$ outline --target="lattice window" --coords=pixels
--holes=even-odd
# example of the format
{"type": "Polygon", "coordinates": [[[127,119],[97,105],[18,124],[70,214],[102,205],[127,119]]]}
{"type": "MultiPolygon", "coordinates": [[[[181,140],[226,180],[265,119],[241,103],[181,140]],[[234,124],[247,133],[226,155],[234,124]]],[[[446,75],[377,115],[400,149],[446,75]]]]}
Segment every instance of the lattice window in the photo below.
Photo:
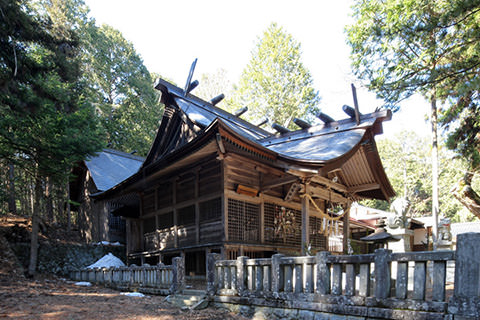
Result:
{"type": "Polygon", "coordinates": [[[143,207],[143,214],[147,214],[152,212],[155,211],[155,191],[153,190],[148,190],[143,196],[143,203],[142,201],[143,207]]]}
{"type": "Polygon", "coordinates": [[[228,225],[229,239],[234,241],[237,240],[248,242],[258,242],[260,239],[260,205],[232,199],[228,199],[228,225]]]}
{"type": "Polygon", "coordinates": [[[264,232],[265,236],[265,242],[269,243],[290,245],[297,246],[301,245],[301,226],[302,224],[301,211],[278,205],[270,203],[265,203],[264,208],[264,218],[265,228],[264,232]]]}
{"type": "Polygon", "coordinates": [[[173,183],[171,182],[166,182],[161,184],[157,187],[157,191],[158,209],[167,207],[168,206],[172,205],[173,201],[173,191],[172,186],[173,188],[173,183]]]}
{"type": "Polygon", "coordinates": [[[158,216],[158,229],[161,230],[172,227],[174,225],[173,212],[169,212],[158,216]]]}
{"type": "Polygon", "coordinates": [[[322,226],[322,218],[314,217],[310,216],[309,220],[310,242],[312,247],[315,248],[320,249],[327,250],[327,238],[324,236],[322,226]]]}
{"type": "Polygon", "coordinates": [[[120,216],[116,216],[111,213],[109,214],[108,223],[109,229],[113,231],[113,230],[118,231],[125,231],[126,227],[126,223],[124,219],[123,220],[120,216]]]}
{"type": "Polygon", "coordinates": [[[222,208],[221,203],[221,198],[216,198],[214,199],[202,202],[199,204],[200,214],[200,223],[201,223],[212,220],[220,219],[221,217],[221,212],[222,208]]]}
{"type": "Polygon", "coordinates": [[[177,211],[178,217],[178,226],[186,226],[191,225],[195,223],[195,207],[196,206],[192,205],[180,209],[177,211]]]}

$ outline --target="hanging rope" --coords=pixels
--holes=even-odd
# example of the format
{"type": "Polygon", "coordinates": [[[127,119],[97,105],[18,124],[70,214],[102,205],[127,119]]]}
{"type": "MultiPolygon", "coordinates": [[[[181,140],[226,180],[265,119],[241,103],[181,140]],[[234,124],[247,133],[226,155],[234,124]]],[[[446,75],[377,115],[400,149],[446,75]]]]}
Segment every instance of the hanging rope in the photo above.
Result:
{"type": "Polygon", "coordinates": [[[327,214],[322,210],[317,205],[309,194],[305,193],[305,194],[300,195],[300,197],[304,197],[308,199],[313,205],[323,219],[322,228],[321,227],[322,233],[326,236],[330,236],[334,234],[338,235],[338,221],[344,217],[349,211],[350,209],[350,205],[347,205],[347,207],[341,215],[334,217],[331,216],[327,214]]]}
{"type": "Polygon", "coordinates": [[[337,221],[341,219],[350,209],[350,206],[348,206],[347,210],[343,210],[345,211],[340,215],[335,217],[331,217],[331,216],[323,212],[313,200],[311,196],[310,195],[305,193],[305,194],[299,196],[304,197],[305,197],[312,203],[315,208],[320,214],[322,217],[327,219],[331,221],[337,221]]]}

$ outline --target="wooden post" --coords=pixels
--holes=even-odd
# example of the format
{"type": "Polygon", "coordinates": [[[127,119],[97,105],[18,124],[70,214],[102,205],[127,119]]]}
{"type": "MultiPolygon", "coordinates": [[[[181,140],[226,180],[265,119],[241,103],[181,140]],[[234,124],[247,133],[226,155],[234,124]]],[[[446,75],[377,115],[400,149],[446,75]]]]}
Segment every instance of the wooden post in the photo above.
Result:
{"type": "MultiPolygon", "coordinates": [[[[304,197],[301,198],[302,210],[301,209],[302,217],[302,234],[301,238],[302,242],[302,255],[306,255],[307,254],[306,249],[309,244],[310,239],[309,238],[309,202],[308,198],[304,196],[304,197]]],[[[307,192],[307,184],[303,187],[305,188],[305,192],[307,192]]]]}
{"type": "Polygon", "coordinates": [[[199,244],[200,242],[200,208],[198,199],[199,195],[199,168],[197,168],[195,172],[194,192],[195,204],[195,230],[196,228],[195,239],[196,243],[199,244]]]}
{"type": "Polygon", "coordinates": [[[343,254],[348,254],[349,248],[348,249],[349,241],[348,243],[350,232],[350,228],[349,224],[350,212],[351,204],[349,201],[344,209],[346,212],[344,216],[343,217],[343,240],[342,244],[343,248],[343,254]]]}
{"type": "Polygon", "coordinates": [[[357,97],[356,88],[352,82],[351,86],[354,103],[355,112],[355,116],[356,124],[359,125],[360,123],[360,114],[359,110],[358,101],[357,97]]]}
{"type": "Polygon", "coordinates": [[[176,196],[177,198],[176,191],[177,179],[174,179],[172,182],[172,190],[173,214],[174,234],[174,247],[177,248],[178,246],[178,220],[176,202],[176,196]]]}

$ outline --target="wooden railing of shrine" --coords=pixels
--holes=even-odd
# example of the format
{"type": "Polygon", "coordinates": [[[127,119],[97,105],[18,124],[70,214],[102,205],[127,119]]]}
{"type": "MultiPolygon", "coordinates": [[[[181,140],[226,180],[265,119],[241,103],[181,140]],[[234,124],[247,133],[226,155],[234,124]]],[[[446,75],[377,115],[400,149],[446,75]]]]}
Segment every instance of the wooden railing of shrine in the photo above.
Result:
{"type": "Polygon", "coordinates": [[[340,315],[370,318],[403,319],[409,317],[416,319],[443,319],[449,315],[456,315],[474,319],[480,318],[480,233],[475,233],[459,235],[457,242],[457,251],[392,253],[389,249],[377,249],[374,254],[356,255],[332,255],[327,252],[319,252],[316,256],[296,257],[288,257],[278,254],[268,259],[249,259],[245,257],[239,257],[235,260],[220,260],[219,255],[213,254],[209,255],[207,265],[208,291],[214,302],[233,305],[237,304],[273,308],[282,308],[304,310],[315,313],[332,313],[340,315]],[[447,283],[447,264],[455,264],[454,283],[447,283]]]}

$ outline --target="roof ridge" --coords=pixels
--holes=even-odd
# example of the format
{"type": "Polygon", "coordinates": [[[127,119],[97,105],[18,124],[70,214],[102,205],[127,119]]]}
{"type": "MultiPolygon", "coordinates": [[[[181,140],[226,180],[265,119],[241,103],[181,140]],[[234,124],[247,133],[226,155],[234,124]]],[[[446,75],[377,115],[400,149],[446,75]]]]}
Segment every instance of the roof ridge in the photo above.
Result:
{"type": "Polygon", "coordinates": [[[142,161],[142,163],[145,159],[145,157],[140,156],[129,153],[119,150],[109,148],[105,148],[101,151],[103,152],[117,155],[122,157],[127,158],[134,160],[142,161]]]}

